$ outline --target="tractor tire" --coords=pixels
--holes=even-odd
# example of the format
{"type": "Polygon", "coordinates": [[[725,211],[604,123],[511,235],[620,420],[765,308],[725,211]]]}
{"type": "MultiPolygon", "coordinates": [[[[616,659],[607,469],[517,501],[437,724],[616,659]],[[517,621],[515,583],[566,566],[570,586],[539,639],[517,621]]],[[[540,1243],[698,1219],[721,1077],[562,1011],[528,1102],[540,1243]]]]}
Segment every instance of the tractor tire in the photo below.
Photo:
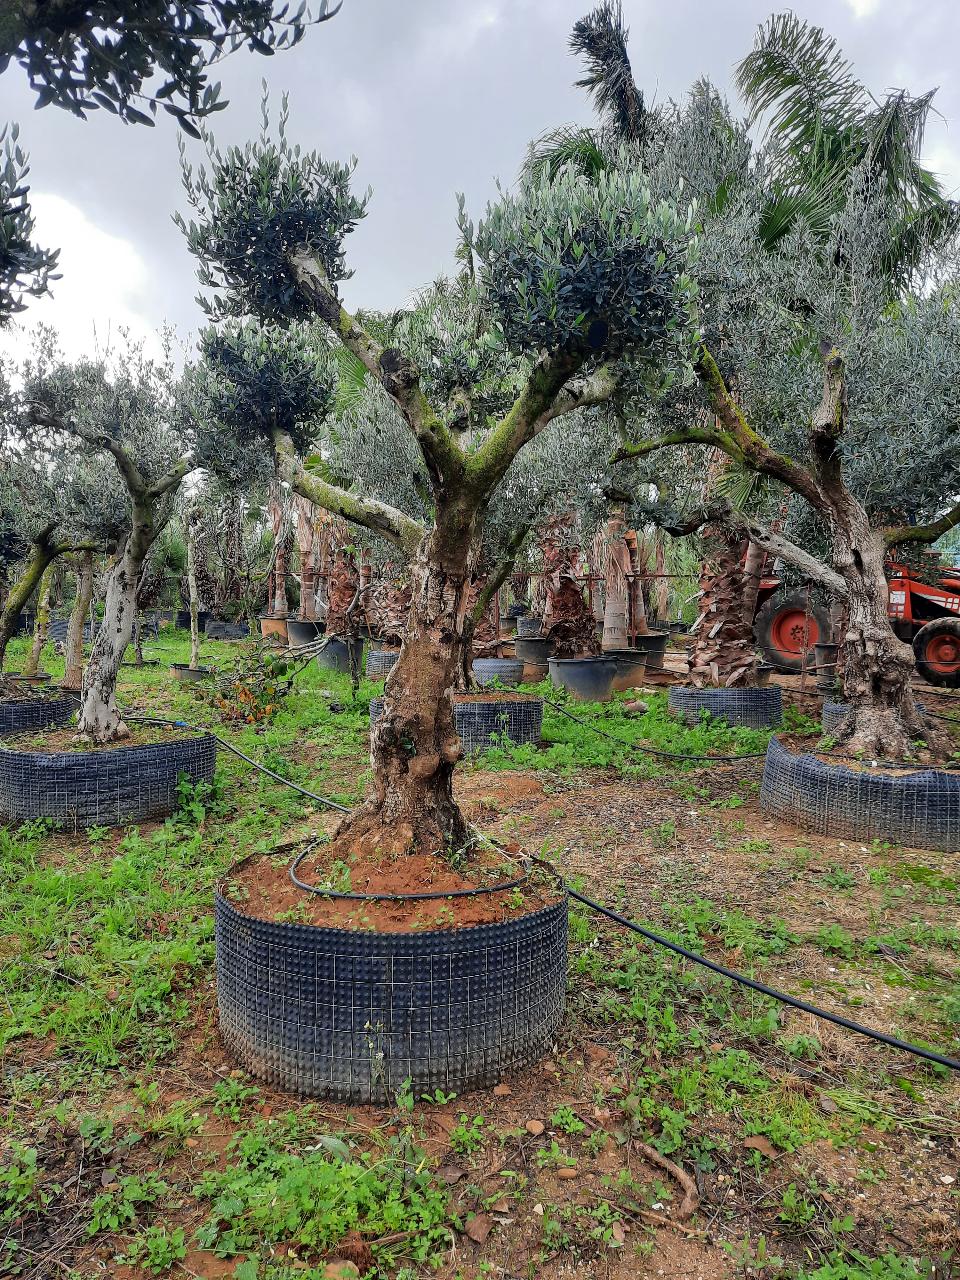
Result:
{"type": "Polygon", "coordinates": [[[918,672],[925,681],[938,686],[960,688],[960,617],[943,617],[929,622],[920,629],[912,641],[918,672]]]}
{"type": "Polygon", "coordinates": [[[766,660],[781,671],[799,674],[803,668],[805,655],[807,670],[814,670],[813,645],[829,635],[829,622],[825,611],[814,601],[808,602],[804,593],[781,594],[776,592],[758,610],[754,624],[754,637],[766,660]]]}

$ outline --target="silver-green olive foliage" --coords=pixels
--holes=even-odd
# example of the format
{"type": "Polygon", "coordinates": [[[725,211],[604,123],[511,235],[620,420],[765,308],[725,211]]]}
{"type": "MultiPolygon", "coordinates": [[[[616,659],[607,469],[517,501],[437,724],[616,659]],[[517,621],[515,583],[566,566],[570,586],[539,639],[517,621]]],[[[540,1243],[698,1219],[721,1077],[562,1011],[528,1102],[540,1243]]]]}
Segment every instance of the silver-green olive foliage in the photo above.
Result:
{"type": "Polygon", "coordinates": [[[59,252],[42,249],[33,241],[34,219],[29,201],[28,168],[27,157],[18,143],[19,132],[16,123],[0,131],[0,140],[3,150],[0,160],[0,327],[8,324],[13,317],[25,310],[27,297],[40,297],[47,292],[51,281],[59,278],[55,273],[59,252]]]}
{"type": "Polygon", "coordinates": [[[332,407],[336,373],[327,347],[314,330],[297,324],[285,327],[228,321],[219,327],[210,326],[200,335],[198,363],[187,370],[188,403],[193,425],[195,462],[233,487],[264,478],[272,466],[269,448],[274,428],[288,434],[301,456],[313,449],[319,424],[332,407]]]}
{"type": "Polygon", "coordinates": [[[666,353],[686,318],[687,305],[694,289],[687,270],[693,217],[665,200],[654,202],[644,175],[634,166],[613,167],[589,181],[571,165],[562,169],[551,182],[528,175],[515,193],[502,191],[475,231],[462,214],[461,229],[477,255],[487,299],[511,348],[517,351],[573,351],[609,359],[626,353],[654,359],[666,353]]]}
{"type": "Polygon", "coordinates": [[[258,140],[221,152],[207,134],[207,165],[195,178],[191,167],[184,163],[184,186],[196,217],[187,221],[177,214],[174,220],[185,233],[189,249],[197,257],[200,286],[213,291],[213,298],[200,298],[200,304],[212,319],[256,317],[264,323],[309,319],[312,313],[297,290],[287,268],[287,255],[303,245],[318,256],[331,284],[348,277],[343,248],[344,238],[364,215],[369,195],[357,199],[349,188],[356,161],[348,165],[324,160],[317,152],[305,152],[286,139],[286,102],[281,112],[276,143],[268,138],[267,106],[264,101],[264,128],[258,140]]]}

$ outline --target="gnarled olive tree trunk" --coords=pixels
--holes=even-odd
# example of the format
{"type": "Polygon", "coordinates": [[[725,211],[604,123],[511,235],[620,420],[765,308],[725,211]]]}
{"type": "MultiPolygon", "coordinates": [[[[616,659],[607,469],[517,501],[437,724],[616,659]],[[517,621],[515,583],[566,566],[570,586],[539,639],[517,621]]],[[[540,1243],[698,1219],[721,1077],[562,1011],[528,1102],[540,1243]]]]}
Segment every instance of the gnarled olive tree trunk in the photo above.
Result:
{"type": "Polygon", "coordinates": [[[0,670],[3,665],[8,644],[14,633],[19,616],[47,568],[57,556],[70,550],[69,545],[53,541],[54,526],[50,525],[40,532],[31,544],[30,552],[20,577],[10,588],[0,618],[0,670]]]}
{"type": "Polygon", "coordinates": [[[81,706],[78,724],[78,737],[99,744],[128,737],[129,733],[116,700],[116,685],[123,656],[132,637],[137,606],[136,591],[144,561],[157,534],[151,501],[134,498],[132,526],[107,575],[103,621],[97,632],[81,684],[81,706]]]}
{"type": "Polygon", "coordinates": [[[80,551],[76,572],[76,586],[75,597],[68,624],[65,646],[65,672],[63,682],[64,687],[71,689],[80,689],[82,680],[83,668],[83,632],[93,593],[93,553],[89,550],[80,551]]]}
{"type": "Polygon", "coordinates": [[[44,572],[39,586],[36,616],[31,646],[22,673],[27,676],[35,676],[38,672],[40,657],[47,638],[49,623],[53,563],[44,572]]]}
{"type": "Polygon", "coordinates": [[[424,536],[412,559],[410,570],[410,602],[403,645],[386,683],[383,710],[372,732],[370,749],[375,791],[357,815],[345,821],[339,833],[352,837],[365,851],[439,853],[459,848],[467,838],[467,825],[453,796],[453,771],[461,749],[455,726],[452,696],[462,669],[467,630],[472,513],[440,509],[434,529],[424,536]]]}
{"type": "Polygon", "coordinates": [[[886,759],[897,759],[912,751],[912,743],[919,739],[936,746],[939,736],[918,714],[911,685],[915,667],[912,647],[895,636],[888,612],[888,590],[885,568],[887,545],[882,533],[870,527],[866,512],[847,494],[847,501],[837,504],[832,518],[832,563],[847,587],[846,630],[842,638],[844,654],[844,698],[851,708],[835,734],[850,751],[886,759]]]}

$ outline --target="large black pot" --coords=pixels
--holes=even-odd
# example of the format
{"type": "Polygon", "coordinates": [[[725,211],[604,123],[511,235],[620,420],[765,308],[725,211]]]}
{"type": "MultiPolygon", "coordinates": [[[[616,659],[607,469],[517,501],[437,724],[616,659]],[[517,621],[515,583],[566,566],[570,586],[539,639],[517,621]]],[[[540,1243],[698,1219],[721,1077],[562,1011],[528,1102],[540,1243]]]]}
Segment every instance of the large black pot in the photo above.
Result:
{"type": "MultiPolygon", "coordinates": [[[[502,698],[475,701],[454,697],[454,717],[456,731],[461,740],[463,754],[468,755],[500,745],[504,738],[517,745],[538,745],[542,728],[543,700],[536,697],[505,694],[502,698]]],[[[384,699],[378,698],[370,702],[371,727],[382,712],[384,699]]]]}
{"type": "MultiPolygon", "coordinates": [[[[190,630],[191,624],[191,615],[189,609],[185,610],[181,609],[176,612],[175,617],[175,626],[179,629],[190,630]]],[[[200,610],[198,613],[198,630],[203,633],[210,618],[210,611],[200,610]]]]}
{"type": "Polygon", "coordinates": [[[149,818],[165,817],[174,812],[178,804],[177,785],[183,775],[192,782],[212,781],[216,757],[215,738],[206,734],[199,737],[173,737],[169,742],[86,751],[50,752],[0,750],[0,815],[18,823],[43,818],[74,829],[125,824],[149,818]]]}
{"type": "Polygon", "coordinates": [[[773,737],[768,746],[759,801],[764,812],[820,834],[865,842],[877,839],[911,847],[955,853],[960,849],[960,772],[927,769],[905,774],[885,774],[828,764],[809,754],[794,754],[773,737]]]}
{"type": "Polygon", "coordinates": [[[613,691],[625,691],[643,687],[646,664],[646,653],[643,649],[628,649],[606,650],[604,656],[615,659],[616,665],[616,673],[613,684],[613,691]]]}
{"type": "Polygon", "coordinates": [[[567,952],[567,903],[565,899],[531,914],[496,924],[420,932],[380,933],[265,921],[246,917],[224,895],[220,886],[215,901],[217,985],[220,1028],[226,1048],[257,1079],[301,1095],[322,1096],[345,1102],[391,1104],[402,1087],[410,1087],[415,1096],[440,1090],[458,1093],[491,1086],[548,1052],[564,1011],[567,952]]]}
{"type": "Polygon", "coordinates": [[[695,725],[705,709],[712,717],[725,720],[729,725],[753,728],[767,728],[779,726],[782,722],[782,689],[778,686],[742,689],[706,688],[694,688],[683,686],[671,686],[668,692],[668,707],[688,724],[695,725]]]}
{"type": "Polygon", "coordinates": [[[345,674],[351,674],[352,664],[357,664],[358,670],[362,657],[363,644],[362,640],[348,641],[340,637],[329,637],[323,649],[316,656],[316,663],[321,668],[345,674]]]}
{"type": "Polygon", "coordinates": [[[4,736],[67,724],[78,705],[76,699],[70,697],[48,698],[39,697],[0,701],[0,736],[4,736]]]}
{"type": "Polygon", "coordinates": [[[305,620],[288,618],[287,623],[287,629],[288,645],[292,648],[298,648],[314,642],[323,635],[325,624],[319,620],[305,620]]]}
{"type": "Polygon", "coordinates": [[[570,659],[558,659],[551,657],[548,662],[550,678],[555,687],[566,689],[576,700],[603,702],[610,700],[617,671],[617,661],[611,657],[590,657],[570,659]]]}
{"type": "Polygon", "coordinates": [[[652,632],[645,635],[636,635],[635,640],[635,647],[646,654],[646,669],[662,669],[664,665],[664,655],[669,639],[669,634],[662,632],[652,632]]]}
{"type": "Polygon", "coordinates": [[[174,678],[183,683],[197,683],[209,677],[211,673],[210,667],[202,666],[191,668],[187,663],[171,663],[170,671],[174,678]]]}
{"type": "Polygon", "coordinates": [[[204,630],[207,638],[213,640],[239,640],[249,636],[249,625],[244,621],[233,622],[211,618],[206,621],[204,630]]]}
{"type": "Polygon", "coordinates": [[[514,643],[514,651],[517,659],[529,664],[544,665],[548,662],[553,644],[547,636],[539,636],[517,637],[514,643]]]}

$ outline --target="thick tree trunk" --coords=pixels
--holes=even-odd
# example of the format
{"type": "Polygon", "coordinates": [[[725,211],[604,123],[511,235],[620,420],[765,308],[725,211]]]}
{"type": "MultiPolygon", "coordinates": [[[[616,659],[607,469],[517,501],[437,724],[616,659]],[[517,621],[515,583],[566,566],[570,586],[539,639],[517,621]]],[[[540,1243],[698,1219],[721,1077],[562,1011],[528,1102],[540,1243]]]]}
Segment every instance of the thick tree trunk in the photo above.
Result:
{"type": "Polygon", "coordinates": [[[38,594],[37,609],[31,648],[23,668],[23,675],[35,676],[38,671],[41,653],[47,637],[49,622],[53,564],[47,567],[42,576],[38,594]]]}
{"type": "Polygon", "coordinates": [[[918,716],[911,686],[915,660],[911,646],[899,639],[893,631],[888,614],[888,589],[884,566],[886,547],[880,534],[870,528],[866,515],[851,498],[833,521],[833,565],[843,577],[848,589],[846,632],[843,637],[844,657],[844,697],[851,710],[835,734],[849,751],[883,759],[902,759],[913,752],[912,744],[919,739],[937,749],[940,735],[918,716]]]}
{"type": "Polygon", "coordinates": [[[196,670],[199,664],[199,649],[200,643],[198,619],[199,615],[199,597],[196,566],[196,528],[195,519],[192,514],[187,517],[187,568],[190,615],[191,645],[189,666],[191,670],[196,670]]]}
{"type": "Polygon", "coordinates": [[[747,623],[743,603],[747,589],[743,561],[742,535],[718,524],[704,526],[703,535],[705,552],[700,581],[700,613],[695,631],[695,642],[689,658],[690,677],[695,686],[738,687],[753,687],[757,684],[758,660],[753,637],[752,618],[747,623]]]}
{"type": "Polygon", "coordinates": [[[134,500],[132,528],[107,575],[103,621],[97,632],[82,681],[78,736],[95,744],[101,744],[129,737],[129,731],[123,720],[116,699],[116,686],[122,659],[133,633],[137,604],[136,594],[142,566],[157,533],[150,504],[134,500]]]}
{"type": "Polygon", "coordinates": [[[355,817],[347,819],[338,833],[364,852],[390,855],[413,851],[424,854],[444,854],[463,846],[468,827],[453,797],[452,780],[461,745],[455,729],[452,696],[463,661],[469,590],[469,550],[473,534],[471,513],[440,510],[436,528],[424,537],[412,560],[410,576],[411,599],[401,653],[386,682],[384,708],[372,732],[371,758],[375,792],[355,817]]]}
{"type": "Polygon", "coordinates": [[[20,578],[9,590],[0,620],[0,669],[2,669],[7,647],[16,627],[19,616],[48,566],[65,548],[49,541],[49,534],[45,534],[32,544],[31,551],[20,578]]]}
{"type": "Polygon", "coordinates": [[[757,604],[762,576],[762,572],[767,553],[755,542],[751,540],[748,544],[746,556],[743,565],[743,591],[742,614],[744,624],[752,630],[757,609],[757,604]]]}
{"type": "Polygon", "coordinates": [[[603,536],[604,560],[603,572],[604,580],[604,595],[602,645],[603,650],[627,648],[629,643],[628,626],[632,610],[630,604],[632,562],[629,547],[625,539],[626,529],[622,513],[614,513],[606,523],[603,536]]]}
{"type": "Polygon", "coordinates": [[[76,574],[76,593],[68,625],[65,647],[65,672],[63,686],[70,689],[80,689],[82,680],[83,668],[83,631],[93,592],[93,551],[86,550],[81,552],[76,574]]]}

